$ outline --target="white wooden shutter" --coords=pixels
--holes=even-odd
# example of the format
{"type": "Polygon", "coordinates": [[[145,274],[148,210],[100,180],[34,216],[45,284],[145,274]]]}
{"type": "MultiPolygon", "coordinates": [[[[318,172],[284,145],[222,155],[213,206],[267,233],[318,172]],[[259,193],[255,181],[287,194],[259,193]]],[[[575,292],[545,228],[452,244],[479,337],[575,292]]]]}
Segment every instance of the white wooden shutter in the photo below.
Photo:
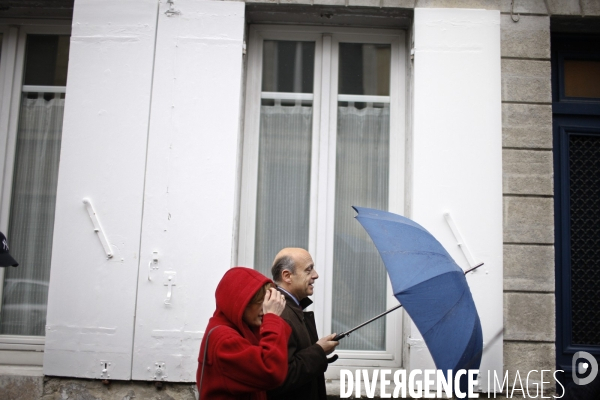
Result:
{"type": "Polygon", "coordinates": [[[172,7],[162,3],[159,13],[147,166],[133,363],[133,379],[195,382],[198,351],[204,328],[214,310],[214,291],[218,282],[231,263],[235,209],[235,194],[238,150],[244,21],[244,2],[177,0],[172,7]],[[169,300],[169,276],[173,284],[169,300]]]}
{"type": "Polygon", "coordinates": [[[138,270],[143,194],[157,6],[156,0],[101,1],[77,0],[75,4],[69,61],[69,71],[59,174],[48,307],[44,367],[45,375],[95,378],[126,379],[131,378],[131,359],[138,270]],[[108,240],[108,249],[115,256],[108,258],[83,201],[84,197],[90,200],[108,240]]]}
{"type": "MultiPolygon", "coordinates": [[[[482,323],[485,346],[481,368],[482,377],[487,376],[487,369],[502,373],[502,326],[503,320],[502,291],[502,171],[500,59],[500,16],[498,11],[455,9],[426,9],[416,8],[415,12],[414,51],[414,110],[412,144],[409,155],[412,165],[412,189],[409,201],[409,215],[436,236],[464,270],[469,264],[443,214],[449,213],[474,259],[486,263],[480,270],[467,276],[482,323]]],[[[433,368],[433,363],[418,331],[413,325],[411,331],[410,368],[433,368]]],[[[480,382],[485,389],[488,383],[482,378],[480,382]]]]}

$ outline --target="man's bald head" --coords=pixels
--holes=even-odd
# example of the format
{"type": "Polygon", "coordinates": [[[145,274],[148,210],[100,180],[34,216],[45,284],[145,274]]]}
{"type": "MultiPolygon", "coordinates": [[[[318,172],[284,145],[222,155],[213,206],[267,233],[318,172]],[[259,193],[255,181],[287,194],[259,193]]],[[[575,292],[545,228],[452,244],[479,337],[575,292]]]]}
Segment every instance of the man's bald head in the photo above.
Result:
{"type": "Polygon", "coordinates": [[[282,279],[282,273],[284,270],[288,271],[292,274],[296,273],[295,270],[296,261],[301,258],[306,256],[310,257],[310,255],[305,249],[299,248],[284,248],[277,254],[274,260],[271,270],[273,281],[277,283],[281,283],[282,279]]]}
{"type": "Polygon", "coordinates": [[[274,281],[281,287],[296,297],[299,301],[313,294],[314,282],[318,277],[311,255],[305,249],[299,248],[284,248],[276,256],[271,270],[274,281]]]}

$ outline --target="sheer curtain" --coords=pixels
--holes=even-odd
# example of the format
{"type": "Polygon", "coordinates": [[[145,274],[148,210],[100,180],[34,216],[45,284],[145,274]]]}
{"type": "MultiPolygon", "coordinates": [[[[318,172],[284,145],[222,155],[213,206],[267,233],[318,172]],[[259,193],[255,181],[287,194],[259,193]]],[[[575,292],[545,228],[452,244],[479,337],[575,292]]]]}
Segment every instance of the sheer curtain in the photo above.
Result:
{"type": "MultiPolygon", "coordinates": [[[[377,108],[370,104],[360,110],[350,103],[345,107],[342,102],[338,108],[338,126],[336,152],[336,174],[334,240],[333,285],[332,332],[341,333],[386,310],[386,270],[374,245],[364,230],[354,218],[355,213],[351,206],[361,206],[386,210],[388,206],[389,158],[389,104],[377,108]]],[[[340,343],[340,349],[361,350],[385,350],[385,318],[381,318],[355,332],[340,343]]]]}
{"type": "Polygon", "coordinates": [[[297,104],[292,106],[284,106],[280,104],[261,106],[257,204],[255,253],[254,268],[270,277],[270,268],[276,254],[284,247],[297,247],[308,248],[310,192],[311,144],[312,132],[312,107],[297,104]]]}
{"type": "MultiPolygon", "coordinates": [[[[44,336],[45,332],[46,311],[50,268],[56,194],[64,106],[65,100],[56,95],[47,101],[41,93],[37,98],[29,98],[24,92],[21,105],[13,182],[9,228],[7,236],[10,246],[11,255],[20,263],[19,268],[5,268],[5,276],[2,309],[0,316],[0,334],[44,336]]],[[[46,98],[53,96],[46,94],[46,98]]]]}

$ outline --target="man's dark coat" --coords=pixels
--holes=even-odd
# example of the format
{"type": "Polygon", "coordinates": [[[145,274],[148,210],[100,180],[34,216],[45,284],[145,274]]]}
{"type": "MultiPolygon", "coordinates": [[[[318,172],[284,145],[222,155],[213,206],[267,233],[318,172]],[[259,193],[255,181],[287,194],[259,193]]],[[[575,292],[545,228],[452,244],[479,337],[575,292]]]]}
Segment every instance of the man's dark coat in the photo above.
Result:
{"type": "Polygon", "coordinates": [[[326,354],[320,345],[316,344],[318,338],[314,316],[313,312],[302,311],[313,302],[308,298],[303,299],[298,307],[295,301],[286,293],[282,291],[286,299],[286,306],[281,316],[292,328],[292,333],[288,342],[288,372],[283,385],[276,389],[268,392],[268,398],[272,400],[326,400],[326,394],[324,374],[328,365],[326,354]]]}

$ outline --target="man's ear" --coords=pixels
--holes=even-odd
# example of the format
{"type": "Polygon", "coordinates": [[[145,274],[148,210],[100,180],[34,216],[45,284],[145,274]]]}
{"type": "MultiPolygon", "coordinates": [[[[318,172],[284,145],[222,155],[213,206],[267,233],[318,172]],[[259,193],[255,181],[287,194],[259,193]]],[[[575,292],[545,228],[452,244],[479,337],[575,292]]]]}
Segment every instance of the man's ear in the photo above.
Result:
{"type": "Polygon", "coordinates": [[[291,277],[292,273],[288,270],[283,270],[281,274],[282,278],[282,281],[288,284],[291,284],[292,280],[291,277]]]}

